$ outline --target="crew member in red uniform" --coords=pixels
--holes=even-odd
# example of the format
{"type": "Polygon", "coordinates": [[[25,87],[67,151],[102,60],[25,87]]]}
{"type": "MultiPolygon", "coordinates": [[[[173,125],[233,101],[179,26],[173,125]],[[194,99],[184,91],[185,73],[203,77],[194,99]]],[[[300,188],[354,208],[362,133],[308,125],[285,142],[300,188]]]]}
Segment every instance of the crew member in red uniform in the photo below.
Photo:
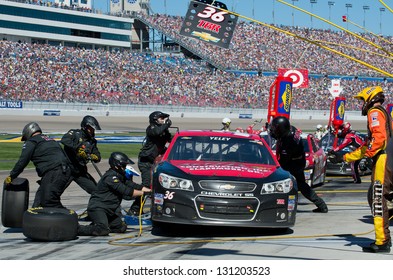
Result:
{"type": "MultiPolygon", "coordinates": [[[[352,151],[353,151],[360,147],[364,145],[365,143],[362,137],[359,136],[357,132],[351,129],[351,125],[349,122],[345,122],[340,128],[338,132],[338,136],[342,138],[343,137],[344,139],[341,144],[337,147],[333,149],[333,153],[335,153],[347,147],[352,151]]],[[[361,178],[359,172],[359,164],[361,160],[362,159],[359,159],[352,162],[351,163],[351,167],[353,179],[354,179],[354,183],[359,184],[361,183],[361,178]]]]}

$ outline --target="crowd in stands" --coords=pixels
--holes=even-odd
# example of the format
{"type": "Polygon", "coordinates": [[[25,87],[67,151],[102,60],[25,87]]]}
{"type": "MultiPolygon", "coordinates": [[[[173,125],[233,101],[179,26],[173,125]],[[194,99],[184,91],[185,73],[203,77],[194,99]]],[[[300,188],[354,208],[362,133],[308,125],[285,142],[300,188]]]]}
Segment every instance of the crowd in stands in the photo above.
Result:
{"type": "Polygon", "coordinates": [[[138,13],[139,17],[148,22],[172,38],[180,41],[204,57],[209,57],[219,68],[231,69],[275,71],[279,68],[303,68],[310,69],[311,73],[347,75],[353,73],[363,76],[381,76],[382,74],[356,62],[298,38],[286,34],[273,28],[279,28],[303,38],[321,43],[335,50],[393,74],[392,56],[393,52],[393,37],[382,38],[367,34],[356,34],[364,40],[358,38],[344,31],[336,31],[294,27],[288,26],[278,26],[254,24],[241,21],[237,24],[230,49],[219,48],[203,41],[183,36],[179,34],[184,18],[179,16],[149,15],[138,13]],[[378,46],[372,46],[368,41],[378,46]]]}
{"type": "Polygon", "coordinates": [[[60,3],[52,2],[48,0],[5,0],[7,1],[23,3],[28,4],[43,6],[57,8],[65,9],[91,13],[94,12],[98,12],[93,10],[89,8],[84,6],[80,6],[76,4],[72,4],[71,6],[66,5],[63,1],[60,5],[60,3]]]}
{"type": "MultiPolygon", "coordinates": [[[[116,104],[140,104],[144,105],[167,104],[186,106],[255,108],[267,108],[270,87],[276,76],[259,76],[237,75],[220,70],[213,71],[203,62],[176,56],[123,51],[90,50],[68,47],[13,42],[2,40],[0,44],[0,100],[44,101],[61,102],[94,102],[116,104]]],[[[339,74],[349,76],[383,76],[375,71],[294,38],[271,30],[269,28],[248,23],[239,23],[233,41],[233,46],[230,50],[223,49],[186,37],[180,38],[179,31],[180,18],[154,15],[146,19],[175,37],[191,44],[190,49],[195,49],[226,68],[248,70],[277,71],[278,68],[307,68],[309,72],[322,74],[320,78],[310,78],[309,88],[294,88],[292,109],[329,110],[332,99],[330,92],[331,80],[323,74],[339,74]]],[[[359,110],[359,103],[351,97],[365,87],[377,84],[384,88],[389,104],[393,101],[390,94],[393,89],[393,83],[359,79],[342,80],[343,96],[347,98],[346,110],[359,110]]],[[[370,48],[367,44],[344,33],[309,29],[296,29],[299,34],[321,40],[356,46],[360,50],[370,48]]],[[[381,51],[373,50],[373,53],[361,51],[359,53],[389,73],[393,73],[391,57],[374,54],[381,51]]],[[[342,45],[338,47],[357,55],[354,49],[346,48],[342,45]]]]}

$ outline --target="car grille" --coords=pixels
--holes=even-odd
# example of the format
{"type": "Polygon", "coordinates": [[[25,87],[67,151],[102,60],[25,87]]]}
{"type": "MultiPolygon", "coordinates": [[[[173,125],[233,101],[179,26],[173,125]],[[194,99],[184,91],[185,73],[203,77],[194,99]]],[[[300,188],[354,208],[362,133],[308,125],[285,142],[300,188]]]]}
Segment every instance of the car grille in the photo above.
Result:
{"type": "Polygon", "coordinates": [[[211,197],[199,196],[195,198],[196,207],[200,217],[205,219],[228,220],[252,220],[257,212],[259,205],[259,200],[255,198],[243,198],[211,197]]]}
{"type": "Polygon", "coordinates": [[[256,187],[256,183],[246,182],[231,181],[209,180],[203,180],[199,182],[199,186],[204,190],[210,191],[231,192],[250,192],[254,191],[256,187]]]}

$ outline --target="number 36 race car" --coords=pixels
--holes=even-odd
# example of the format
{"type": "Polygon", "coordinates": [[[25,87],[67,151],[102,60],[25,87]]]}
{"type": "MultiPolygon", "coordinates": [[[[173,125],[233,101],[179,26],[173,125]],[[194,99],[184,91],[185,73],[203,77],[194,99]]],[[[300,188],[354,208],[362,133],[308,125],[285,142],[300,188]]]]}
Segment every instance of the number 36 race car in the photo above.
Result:
{"type": "Polygon", "coordinates": [[[296,180],[286,171],[281,168],[268,145],[259,135],[221,131],[182,131],[176,133],[163,157],[156,164],[153,171],[152,216],[153,225],[164,223],[198,225],[279,228],[288,228],[294,226],[295,222],[298,198],[296,180]]]}

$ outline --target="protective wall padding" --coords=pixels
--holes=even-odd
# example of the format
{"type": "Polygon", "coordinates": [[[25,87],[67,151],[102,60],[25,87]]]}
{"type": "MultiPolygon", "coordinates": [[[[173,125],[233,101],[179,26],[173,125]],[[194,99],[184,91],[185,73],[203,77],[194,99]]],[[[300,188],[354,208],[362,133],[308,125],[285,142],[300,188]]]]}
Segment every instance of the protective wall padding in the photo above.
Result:
{"type": "Polygon", "coordinates": [[[23,216],[24,212],[28,209],[29,195],[29,181],[25,178],[16,178],[8,185],[4,184],[3,189],[2,201],[1,218],[2,224],[4,227],[17,228],[21,228],[23,224],[23,216]]]}
{"type": "Polygon", "coordinates": [[[72,210],[61,208],[44,208],[40,207],[38,208],[31,208],[25,211],[23,219],[23,234],[30,239],[38,241],[63,241],[72,240],[77,238],[78,218],[77,214],[72,210]]]}

